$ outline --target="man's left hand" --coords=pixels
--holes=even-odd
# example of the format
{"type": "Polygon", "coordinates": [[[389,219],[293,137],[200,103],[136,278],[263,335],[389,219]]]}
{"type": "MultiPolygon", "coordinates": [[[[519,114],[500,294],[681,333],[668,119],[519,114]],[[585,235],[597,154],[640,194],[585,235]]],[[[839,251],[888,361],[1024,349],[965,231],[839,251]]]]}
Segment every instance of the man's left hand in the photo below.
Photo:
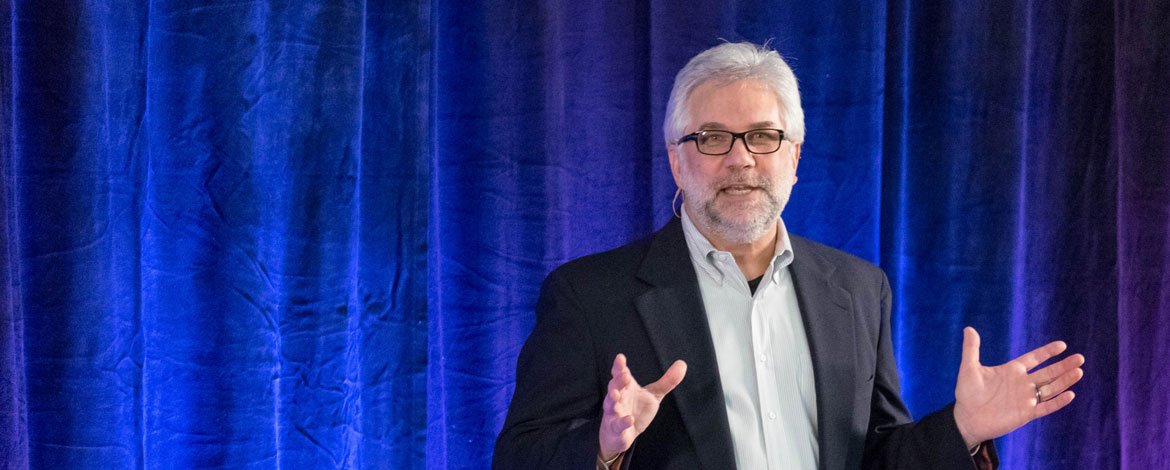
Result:
{"type": "Polygon", "coordinates": [[[973,328],[964,328],[964,339],[961,363],[956,386],[954,413],[956,424],[969,449],[982,442],[1002,436],[1033,420],[1050,414],[1069,404],[1074,398],[1074,392],[1066,390],[1083,377],[1084,356],[1076,354],[1031,373],[1027,372],[1064,351],[1067,347],[1064,342],[1056,341],[1036,349],[1000,366],[992,367],[982,366],[979,361],[980,337],[973,328]]]}

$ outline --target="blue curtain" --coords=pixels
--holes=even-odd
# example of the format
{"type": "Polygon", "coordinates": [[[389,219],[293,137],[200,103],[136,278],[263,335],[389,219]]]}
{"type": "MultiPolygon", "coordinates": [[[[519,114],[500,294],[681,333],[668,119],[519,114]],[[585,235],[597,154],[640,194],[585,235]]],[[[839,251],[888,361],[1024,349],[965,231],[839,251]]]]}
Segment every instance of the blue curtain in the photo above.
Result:
{"type": "Polygon", "coordinates": [[[486,468],[511,395],[516,354],[533,325],[532,307],[543,275],[562,262],[644,237],[671,217],[673,188],[660,129],[672,76],[692,55],[723,40],[769,41],[793,64],[803,95],[809,132],[786,220],[790,230],[870,259],[888,271],[895,294],[896,344],[905,400],[918,416],[952,401],[963,325],[982,331],[984,362],[1001,362],[1057,338],[1089,358],[1074,404],[999,441],[1004,468],[1164,469],[1170,464],[1170,376],[1170,124],[1170,4],[1154,0],[1044,2],[933,0],[778,2],[543,2],[67,1],[0,3],[0,210],[0,469],[85,468],[486,468]]]}

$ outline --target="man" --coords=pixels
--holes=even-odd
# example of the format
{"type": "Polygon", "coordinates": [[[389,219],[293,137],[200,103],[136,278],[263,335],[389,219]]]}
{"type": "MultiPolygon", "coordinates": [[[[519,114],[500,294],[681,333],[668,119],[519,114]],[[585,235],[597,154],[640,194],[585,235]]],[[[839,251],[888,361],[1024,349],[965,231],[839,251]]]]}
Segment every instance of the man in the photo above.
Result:
{"type": "Polygon", "coordinates": [[[648,239],[565,264],[547,277],[537,307],[537,324],[518,358],[516,391],[496,446],[495,468],[676,468],[729,469],[992,468],[996,463],[991,440],[1068,404],[1074,397],[1067,389],[1082,376],[1080,354],[1028,374],[1029,370],[1064,350],[1057,341],[996,368],[979,365],[977,332],[966,328],[955,403],[914,423],[901,400],[890,335],[890,290],[885,276],[878,267],[834,249],[788,234],[780,217],[796,178],[804,127],[795,76],[775,51],[747,43],[728,43],[698,54],[678,74],[669,100],[664,128],[672,172],[683,199],[681,215],[648,239]]]}

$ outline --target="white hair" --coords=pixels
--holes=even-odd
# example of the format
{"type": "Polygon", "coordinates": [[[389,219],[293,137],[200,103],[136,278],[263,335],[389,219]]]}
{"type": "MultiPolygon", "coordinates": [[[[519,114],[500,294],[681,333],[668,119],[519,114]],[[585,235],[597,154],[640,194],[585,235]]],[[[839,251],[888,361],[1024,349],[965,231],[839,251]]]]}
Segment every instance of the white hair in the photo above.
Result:
{"type": "Polygon", "coordinates": [[[759,80],[771,88],[776,95],[786,138],[795,143],[802,143],[805,131],[804,120],[796,78],[790,67],[777,52],[766,45],[758,45],[746,42],[734,43],[724,43],[706,50],[692,58],[677,74],[667,105],[664,123],[664,137],[668,146],[673,145],[682,136],[690,118],[687,106],[687,100],[693,91],[703,84],[710,81],[726,84],[747,79],[759,80]]]}

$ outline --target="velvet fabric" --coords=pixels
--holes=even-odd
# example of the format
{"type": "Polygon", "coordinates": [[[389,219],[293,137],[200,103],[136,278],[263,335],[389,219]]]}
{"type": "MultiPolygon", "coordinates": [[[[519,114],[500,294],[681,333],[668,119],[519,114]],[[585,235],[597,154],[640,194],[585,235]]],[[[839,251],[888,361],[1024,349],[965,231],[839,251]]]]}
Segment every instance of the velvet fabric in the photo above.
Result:
{"type": "Polygon", "coordinates": [[[512,392],[516,354],[533,325],[533,306],[543,276],[564,261],[644,237],[671,218],[674,190],[660,128],[673,74],[693,55],[723,39],[769,42],[789,59],[800,82],[808,129],[796,186],[784,216],[789,230],[867,258],[886,269],[895,295],[894,341],[906,402],[919,417],[951,401],[964,325],[982,332],[984,363],[1000,363],[1057,338],[1087,356],[1086,375],[1070,408],[1020,429],[998,442],[1004,468],[1170,468],[1170,377],[1170,132],[1170,4],[1154,0],[1044,2],[933,0],[779,2],[541,1],[49,1],[0,3],[0,235],[0,468],[486,468],[512,392]]]}

